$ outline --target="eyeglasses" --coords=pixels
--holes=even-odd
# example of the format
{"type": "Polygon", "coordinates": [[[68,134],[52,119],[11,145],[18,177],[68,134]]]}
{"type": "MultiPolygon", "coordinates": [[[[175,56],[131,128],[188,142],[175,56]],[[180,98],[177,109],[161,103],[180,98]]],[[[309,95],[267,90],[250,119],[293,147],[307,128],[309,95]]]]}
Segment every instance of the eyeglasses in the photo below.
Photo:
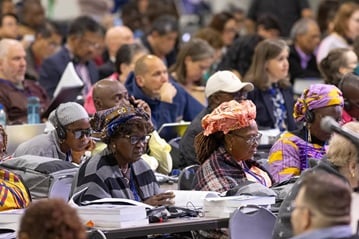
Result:
{"type": "Polygon", "coordinates": [[[126,136],[122,136],[124,137],[128,139],[129,139],[131,144],[134,145],[138,144],[139,142],[147,144],[149,141],[151,136],[149,135],[141,136],[143,137],[136,136],[124,135],[126,136]]]}
{"type": "Polygon", "coordinates": [[[66,129],[71,132],[72,132],[72,135],[73,133],[75,139],[82,139],[80,138],[87,136],[85,137],[90,137],[92,133],[92,131],[89,127],[88,129],[76,129],[78,130],[66,129]]]}
{"type": "Polygon", "coordinates": [[[242,100],[243,100],[247,99],[248,93],[249,92],[245,91],[242,90],[234,93],[232,93],[233,99],[237,101],[242,100]]]}
{"type": "Polygon", "coordinates": [[[262,136],[262,134],[261,133],[257,133],[259,134],[249,137],[250,138],[246,137],[242,136],[243,135],[233,134],[233,135],[237,136],[245,140],[245,142],[249,145],[254,145],[255,143],[259,143],[262,136]]]}

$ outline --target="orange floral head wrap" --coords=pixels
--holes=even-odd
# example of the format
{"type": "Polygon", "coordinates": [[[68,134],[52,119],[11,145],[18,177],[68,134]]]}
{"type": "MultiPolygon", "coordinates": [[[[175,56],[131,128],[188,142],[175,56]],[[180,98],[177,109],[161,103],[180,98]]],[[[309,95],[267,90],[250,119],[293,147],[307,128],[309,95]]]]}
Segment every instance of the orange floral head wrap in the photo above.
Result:
{"type": "Polygon", "coordinates": [[[204,135],[207,136],[216,132],[221,131],[225,134],[229,132],[237,129],[244,128],[250,126],[251,122],[255,120],[256,116],[256,107],[252,101],[248,100],[241,101],[240,103],[234,100],[223,103],[215,109],[209,114],[206,115],[202,120],[202,127],[204,130],[204,135]]]}

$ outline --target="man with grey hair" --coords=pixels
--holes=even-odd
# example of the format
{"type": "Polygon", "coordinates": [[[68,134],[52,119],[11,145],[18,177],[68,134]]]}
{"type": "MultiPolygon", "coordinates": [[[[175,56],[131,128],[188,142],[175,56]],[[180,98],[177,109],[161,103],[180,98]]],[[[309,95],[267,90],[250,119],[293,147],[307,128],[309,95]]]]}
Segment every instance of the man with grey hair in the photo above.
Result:
{"type": "Polygon", "coordinates": [[[290,54],[288,59],[289,63],[289,71],[292,84],[298,78],[321,78],[320,73],[317,66],[316,59],[315,51],[318,46],[320,42],[320,30],[318,24],[313,19],[307,18],[303,18],[296,22],[292,29],[291,34],[291,38],[293,43],[290,47],[290,54]]]}
{"type": "Polygon", "coordinates": [[[47,108],[49,101],[45,91],[39,86],[37,82],[29,80],[25,80],[26,65],[26,53],[23,46],[19,41],[11,39],[2,39],[0,42],[0,102],[4,107],[7,117],[7,124],[21,124],[27,122],[27,98],[30,96],[35,96],[40,99],[41,111],[43,111],[47,108]]]}

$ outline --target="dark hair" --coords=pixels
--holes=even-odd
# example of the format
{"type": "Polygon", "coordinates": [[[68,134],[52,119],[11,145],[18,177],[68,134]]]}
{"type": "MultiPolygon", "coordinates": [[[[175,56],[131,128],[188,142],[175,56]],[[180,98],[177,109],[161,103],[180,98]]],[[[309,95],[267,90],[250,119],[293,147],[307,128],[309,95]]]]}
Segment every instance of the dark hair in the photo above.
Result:
{"type": "Polygon", "coordinates": [[[162,15],[154,20],[152,24],[152,27],[150,33],[156,32],[160,35],[165,35],[169,33],[175,32],[179,32],[179,25],[177,20],[174,16],[168,15],[162,15]]]}
{"type": "Polygon", "coordinates": [[[352,191],[349,184],[341,178],[336,175],[319,170],[303,175],[300,187],[305,190],[304,198],[304,203],[309,206],[309,208],[320,213],[323,218],[323,222],[328,226],[335,225],[348,224],[350,223],[351,195],[352,191]]]}
{"type": "Polygon", "coordinates": [[[77,214],[75,209],[69,206],[66,202],[61,199],[45,199],[47,200],[42,200],[32,203],[27,209],[22,217],[19,229],[18,234],[26,234],[29,239],[56,239],[60,238],[73,239],[86,239],[86,234],[85,229],[81,222],[81,221],[77,214]]]}
{"type": "Polygon", "coordinates": [[[229,20],[234,19],[235,21],[235,18],[233,14],[227,11],[225,11],[215,14],[211,20],[211,21],[208,26],[220,32],[221,34],[224,30],[225,25],[229,20]]]}
{"type": "Polygon", "coordinates": [[[132,44],[125,44],[120,47],[116,53],[115,67],[117,72],[120,74],[122,73],[120,67],[121,69],[121,64],[131,64],[133,57],[137,54],[141,52],[147,52],[147,50],[142,44],[138,43],[134,43],[132,44]]]}
{"type": "Polygon", "coordinates": [[[339,68],[347,66],[346,55],[351,50],[347,48],[336,48],[332,50],[331,50],[326,57],[322,59],[322,60],[319,64],[319,69],[321,73],[324,77],[324,80],[326,84],[331,84],[337,86],[339,82],[343,75],[339,72],[339,68]]]}
{"type": "Polygon", "coordinates": [[[60,31],[58,27],[55,23],[54,23],[48,20],[44,24],[44,26],[38,29],[37,30],[35,34],[36,38],[38,36],[40,36],[44,38],[49,38],[54,34],[62,36],[61,35],[60,31]]]}
{"type": "Polygon", "coordinates": [[[77,17],[74,21],[73,20],[70,24],[68,31],[68,36],[75,35],[82,36],[87,32],[97,33],[103,35],[104,35],[104,30],[99,23],[98,23],[90,17],[88,16],[79,16],[81,17],[77,17]]]}
{"type": "Polygon", "coordinates": [[[2,27],[3,21],[4,18],[7,17],[12,17],[17,21],[15,22],[19,23],[19,19],[17,15],[13,13],[4,13],[6,14],[1,14],[0,21],[0,27],[2,27]]]}
{"type": "Polygon", "coordinates": [[[195,138],[195,151],[197,156],[197,160],[202,164],[208,159],[213,152],[221,146],[223,145],[224,141],[224,133],[220,131],[209,135],[210,136],[205,136],[202,130],[202,132],[198,134],[195,138]]]}
{"type": "Polygon", "coordinates": [[[280,32],[281,32],[281,28],[278,20],[277,17],[272,14],[263,14],[261,15],[260,15],[256,22],[256,28],[258,28],[258,26],[262,26],[265,30],[277,30],[280,32]]]}
{"type": "Polygon", "coordinates": [[[340,1],[338,0],[324,0],[320,2],[317,9],[317,17],[316,19],[320,29],[321,33],[324,34],[328,32],[328,24],[335,19],[335,15],[340,4],[340,1]]]}

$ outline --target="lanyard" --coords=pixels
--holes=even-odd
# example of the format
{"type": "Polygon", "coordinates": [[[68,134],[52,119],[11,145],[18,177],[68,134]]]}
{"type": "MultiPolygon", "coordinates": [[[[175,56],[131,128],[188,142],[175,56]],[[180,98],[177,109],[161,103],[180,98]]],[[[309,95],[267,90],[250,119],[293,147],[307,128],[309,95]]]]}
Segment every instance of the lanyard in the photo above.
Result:
{"type": "Polygon", "coordinates": [[[135,200],[137,201],[141,201],[140,198],[140,197],[137,190],[135,185],[134,180],[133,170],[131,168],[130,178],[129,183],[130,189],[132,192],[135,200]]]}
{"type": "Polygon", "coordinates": [[[249,174],[256,179],[256,180],[262,184],[262,185],[267,186],[266,181],[263,176],[255,174],[254,172],[250,171],[250,170],[246,164],[245,163],[244,161],[243,163],[244,171],[249,174]]]}

